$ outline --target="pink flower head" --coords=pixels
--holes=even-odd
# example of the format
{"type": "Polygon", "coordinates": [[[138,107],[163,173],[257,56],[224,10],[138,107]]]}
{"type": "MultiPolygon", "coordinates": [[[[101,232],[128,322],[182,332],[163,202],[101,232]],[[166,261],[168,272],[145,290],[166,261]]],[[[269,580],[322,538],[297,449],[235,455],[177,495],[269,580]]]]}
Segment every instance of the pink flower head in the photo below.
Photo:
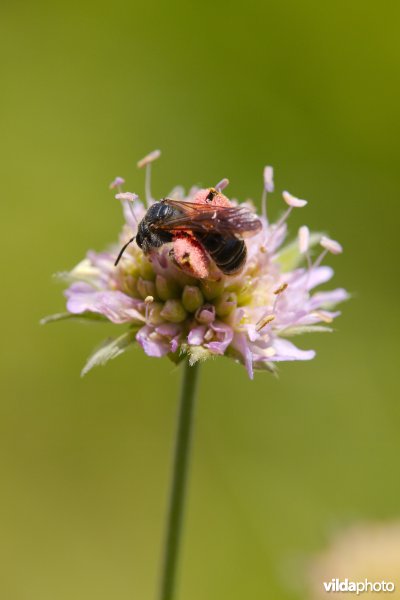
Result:
{"type": "MultiPolygon", "coordinates": [[[[125,327],[124,332],[93,355],[85,372],[95,364],[101,364],[130,348],[135,342],[151,357],[167,356],[176,362],[187,356],[191,364],[218,355],[225,355],[244,364],[251,378],[256,369],[275,370],[277,362],[312,359],[315,355],[314,350],[302,350],[288,339],[293,336],[310,331],[330,331],[331,322],[341,313],[334,310],[335,305],[347,298],[347,292],[341,288],[318,292],[317,287],[329,281],[333,275],[332,268],[321,264],[327,253],[338,254],[343,250],[335,240],[311,234],[306,226],[300,228],[298,238],[285,245],[287,234],[287,220],[291,212],[305,206],[306,202],[284,191],[283,198],[287,205],[286,213],[275,223],[269,223],[266,214],[266,193],[274,192],[272,166],[264,169],[263,216],[259,217],[260,226],[253,236],[245,239],[247,259],[239,272],[227,276],[219,270],[204,245],[188,230],[175,231],[171,240],[145,254],[135,241],[138,225],[148,210],[135,195],[127,192],[116,194],[122,201],[125,220],[118,242],[108,252],[98,253],[92,252],[68,274],[69,286],[66,293],[68,313],[51,318],[103,319],[125,327]],[[309,250],[319,242],[323,252],[312,262],[309,250]],[[126,244],[126,249],[116,268],[114,262],[120,248],[126,244]]],[[[175,188],[174,197],[180,201],[229,208],[241,206],[222,193],[228,181],[223,179],[215,188],[192,188],[186,197],[181,187],[175,188]]],[[[146,185],[148,204],[152,204],[149,170],[152,161],[159,157],[159,151],[155,151],[138,163],[147,168],[146,185]]]]}

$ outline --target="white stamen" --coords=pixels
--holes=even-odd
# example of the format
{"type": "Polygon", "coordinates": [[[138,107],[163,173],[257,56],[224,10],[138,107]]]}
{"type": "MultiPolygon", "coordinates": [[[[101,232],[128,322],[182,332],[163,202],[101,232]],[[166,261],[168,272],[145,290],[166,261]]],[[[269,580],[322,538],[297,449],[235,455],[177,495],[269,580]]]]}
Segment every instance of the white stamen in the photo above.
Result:
{"type": "Polygon", "coordinates": [[[264,185],[262,197],[262,215],[268,224],[267,211],[267,192],[274,192],[273,170],[273,166],[266,166],[263,173],[264,181],[264,185]]]}
{"type": "Polygon", "coordinates": [[[123,192],[115,195],[115,198],[119,200],[126,200],[131,203],[132,203],[140,197],[137,194],[129,192],[123,192]]]}
{"type": "Polygon", "coordinates": [[[309,248],[310,236],[310,232],[307,226],[303,226],[299,228],[298,236],[299,250],[301,254],[305,254],[308,252],[309,248]]]}
{"type": "Polygon", "coordinates": [[[121,200],[128,206],[131,213],[136,223],[137,224],[138,224],[138,220],[133,208],[133,205],[134,201],[138,199],[140,197],[136,194],[128,192],[123,192],[125,193],[119,193],[115,195],[115,198],[121,200]]]}
{"type": "Polygon", "coordinates": [[[331,253],[335,255],[337,255],[343,252],[343,249],[340,243],[325,236],[323,236],[320,241],[320,245],[331,253]]]}
{"type": "Polygon", "coordinates": [[[268,245],[271,247],[272,246],[272,242],[275,238],[281,228],[288,218],[293,209],[293,207],[289,207],[275,225],[273,225],[273,230],[271,236],[268,241],[268,245]]]}
{"type": "Polygon", "coordinates": [[[314,269],[318,268],[329,251],[326,249],[324,249],[311,266],[311,267],[309,270],[309,272],[314,269]]]}
{"type": "Polygon", "coordinates": [[[145,310],[145,318],[147,324],[148,322],[149,316],[150,306],[154,301],[154,297],[149,295],[149,296],[146,297],[144,301],[146,305],[145,310]]]}
{"type": "Polygon", "coordinates": [[[153,162],[159,158],[161,154],[161,151],[157,149],[151,152],[142,159],[138,161],[137,166],[138,168],[142,168],[153,162]]]}
{"type": "Polygon", "coordinates": [[[224,189],[229,185],[229,179],[225,178],[224,178],[216,184],[215,189],[220,192],[224,189]]]}
{"type": "Polygon", "coordinates": [[[264,177],[264,186],[266,191],[270,193],[274,191],[273,170],[273,166],[266,166],[263,173],[264,177]]]}
{"type": "Polygon", "coordinates": [[[150,206],[154,200],[151,193],[151,163],[160,157],[162,151],[158,150],[154,150],[154,151],[150,153],[138,162],[137,165],[139,168],[146,167],[145,182],[145,193],[147,206],[150,206]]]}
{"type": "Polygon", "coordinates": [[[284,200],[288,205],[289,206],[293,208],[299,208],[303,207],[307,204],[307,200],[300,199],[294,196],[287,191],[283,191],[282,195],[284,200]]]}

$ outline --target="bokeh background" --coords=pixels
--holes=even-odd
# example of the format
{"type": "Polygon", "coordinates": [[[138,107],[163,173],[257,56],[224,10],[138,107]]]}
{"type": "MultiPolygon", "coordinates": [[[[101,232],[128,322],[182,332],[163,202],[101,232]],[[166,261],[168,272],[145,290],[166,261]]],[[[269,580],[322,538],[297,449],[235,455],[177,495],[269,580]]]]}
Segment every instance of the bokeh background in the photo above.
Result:
{"type": "MultiPolygon", "coordinates": [[[[91,349],[114,330],[110,326],[63,323],[39,327],[40,317],[64,309],[62,290],[51,274],[74,266],[90,247],[99,250],[115,239],[123,219],[107,184],[117,175],[125,176],[129,191],[143,192],[143,173],[136,170],[136,161],[152,149],[161,147],[163,155],[154,168],[154,193],[161,198],[176,184],[214,184],[224,176],[231,178],[230,194],[260,199],[264,164],[274,164],[277,190],[287,189],[310,202],[290,220],[292,234],[303,222],[342,241],[346,253],[329,261],[336,269],[335,284],[353,292],[332,334],[309,335],[300,340],[301,347],[317,349],[318,357],[309,364],[282,364],[279,379],[260,373],[251,384],[243,368],[223,359],[205,364],[202,374],[178,598],[191,600],[298,599],[313,598],[307,563],[331,543],[332,535],[358,522],[390,524],[400,517],[399,432],[400,419],[398,357],[399,293],[398,262],[399,224],[399,3],[364,0],[321,2],[315,0],[179,3],[172,0],[153,2],[93,1],[47,2],[3,2],[0,9],[1,82],[2,280],[2,338],[0,422],[0,597],[6,600],[154,599],[157,582],[179,377],[169,361],[149,359],[136,349],[80,380],[79,373],[91,349]]],[[[283,206],[278,193],[271,200],[271,214],[278,216],[283,206]]],[[[400,568],[391,576],[400,586],[400,568]]]]}

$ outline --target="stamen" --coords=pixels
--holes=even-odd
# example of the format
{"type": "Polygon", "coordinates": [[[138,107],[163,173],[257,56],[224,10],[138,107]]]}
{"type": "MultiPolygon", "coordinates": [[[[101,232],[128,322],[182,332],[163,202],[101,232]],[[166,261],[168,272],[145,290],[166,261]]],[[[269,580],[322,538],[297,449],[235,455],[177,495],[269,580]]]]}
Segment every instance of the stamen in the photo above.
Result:
{"type": "Polygon", "coordinates": [[[215,189],[220,192],[224,189],[229,185],[229,179],[225,178],[224,178],[216,184],[215,189]]]}
{"type": "Polygon", "coordinates": [[[263,173],[264,179],[264,185],[262,197],[262,215],[267,223],[268,225],[267,210],[267,192],[274,192],[273,170],[273,166],[266,166],[263,173]]]}
{"type": "Polygon", "coordinates": [[[121,200],[126,200],[132,203],[140,197],[137,194],[129,192],[123,192],[115,195],[115,198],[121,200]]]}
{"type": "Polygon", "coordinates": [[[161,154],[161,151],[157,149],[153,151],[148,154],[142,159],[138,161],[137,166],[138,168],[142,168],[153,162],[159,158],[161,154]]]}
{"type": "Polygon", "coordinates": [[[287,289],[288,285],[288,283],[283,283],[281,286],[276,289],[273,293],[277,296],[281,294],[287,289]]]}
{"type": "Polygon", "coordinates": [[[335,240],[329,238],[325,236],[323,236],[320,241],[321,246],[327,250],[331,253],[335,255],[339,254],[343,252],[343,249],[340,243],[335,240]]]}
{"type": "Polygon", "coordinates": [[[310,271],[315,269],[319,267],[325,257],[328,253],[328,249],[324,249],[311,266],[309,270],[310,271]]]}
{"type": "Polygon", "coordinates": [[[147,155],[137,163],[138,168],[146,167],[145,182],[145,193],[147,206],[149,206],[154,200],[151,193],[151,163],[158,159],[161,154],[161,150],[155,150],[147,155]]]}
{"type": "Polygon", "coordinates": [[[136,223],[137,224],[138,224],[138,220],[133,208],[133,202],[139,198],[140,197],[136,194],[128,192],[123,192],[125,193],[119,193],[115,195],[115,198],[123,201],[124,204],[129,207],[129,209],[136,223]]]}
{"type": "Polygon", "coordinates": [[[149,295],[149,296],[146,297],[144,301],[146,306],[145,309],[145,315],[146,325],[148,322],[149,316],[150,306],[154,301],[154,297],[149,295]]]}
{"type": "Polygon", "coordinates": [[[312,314],[318,317],[322,321],[326,323],[332,323],[333,321],[333,319],[331,315],[325,311],[319,310],[321,311],[316,311],[313,313],[312,314]]]}
{"type": "Polygon", "coordinates": [[[341,245],[336,241],[326,237],[327,236],[323,236],[320,241],[320,244],[324,249],[309,269],[309,275],[312,270],[318,268],[327,254],[329,252],[335,255],[340,254],[343,250],[341,245]]]}
{"type": "Polygon", "coordinates": [[[298,236],[299,250],[301,254],[305,255],[307,262],[308,268],[311,269],[311,260],[309,250],[310,236],[310,232],[307,226],[303,226],[299,228],[298,236]]]}
{"type": "Polygon", "coordinates": [[[110,183],[109,188],[110,189],[118,189],[119,192],[123,191],[122,190],[121,186],[125,183],[125,180],[121,177],[117,177],[110,183]]]}
{"type": "Polygon", "coordinates": [[[284,291],[287,289],[288,285],[287,283],[283,283],[273,292],[275,295],[276,296],[274,302],[272,310],[273,313],[275,313],[277,308],[277,305],[284,291]]]}
{"type": "Polygon", "coordinates": [[[307,205],[307,201],[302,199],[300,199],[294,196],[287,191],[283,191],[282,195],[284,200],[288,205],[289,206],[293,208],[299,208],[303,207],[307,205]]]}
{"type": "Polygon", "coordinates": [[[275,315],[271,314],[265,316],[258,321],[256,325],[256,330],[257,332],[261,331],[264,327],[274,320],[275,320],[275,315]]]}
{"type": "Polygon", "coordinates": [[[273,304],[272,308],[272,312],[270,312],[262,317],[256,324],[256,331],[259,332],[267,325],[271,322],[276,319],[276,309],[278,301],[282,293],[287,289],[288,285],[287,283],[283,283],[273,292],[276,297],[273,304]]]}

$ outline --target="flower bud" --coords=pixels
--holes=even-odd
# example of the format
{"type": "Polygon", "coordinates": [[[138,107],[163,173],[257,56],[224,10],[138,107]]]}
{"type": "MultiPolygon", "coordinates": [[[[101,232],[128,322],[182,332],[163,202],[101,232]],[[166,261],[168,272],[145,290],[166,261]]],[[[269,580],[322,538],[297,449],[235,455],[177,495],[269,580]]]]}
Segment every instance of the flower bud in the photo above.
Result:
{"type": "Polygon", "coordinates": [[[205,304],[207,305],[204,305],[196,311],[195,317],[198,322],[202,324],[209,324],[215,320],[215,308],[214,306],[210,304],[205,304]]]}
{"type": "Polygon", "coordinates": [[[179,300],[173,299],[168,299],[165,303],[163,308],[160,314],[165,319],[170,322],[174,323],[178,323],[182,321],[186,318],[187,314],[182,304],[179,300]]]}
{"type": "Polygon", "coordinates": [[[148,258],[141,254],[141,258],[139,268],[140,275],[145,279],[149,279],[154,280],[155,276],[155,275],[152,264],[149,260],[148,258]]]}
{"type": "Polygon", "coordinates": [[[194,312],[203,305],[204,299],[203,295],[200,289],[196,286],[192,286],[186,285],[183,291],[182,298],[182,302],[185,309],[189,312],[194,312]]]}
{"type": "Polygon", "coordinates": [[[148,296],[153,296],[153,298],[156,294],[156,288],[154,282],[139,277],[138,281],[137,282],[137,288],[138,292],[143,299],[144,299],[148,296]]]}
{"type": "Polygon", "coordinates": [[[179,296],[179,289],[178,285],[174,281],[163,276],[158,274],[156,277],[156,281],[155,283],[157,294],[160,299],[164,301],[179,296]]]}
{"type": "Polygon", "coordinates": [[[151,324],[156,326],[162,324],[164,321],[163,316],[162,318],[161,313],[164,307],[163,303],[156,302],[152,302],[149,306],[148,315],[148,322],[151,324]]]}
{"type": "Polygon", "coordinates": [[[237,298],[235,293],[225,291],[218,299],[215,304],[216,313],[218,317],[225,317],[229,315],[237,306],[237,298]]]}
{"type": "Polygon", "coordinates": [[[225,283],[223,277],[218,280],[213,281],[211,280],[205,280],[201,282],[201,289],[204,295],[207,300],[211,300],[217,297],[223,292],[225,283]]]}
{"type": "Polygon", "coordinates": [[[243,278],[244,285],[238,290],[237,295],[237,304],[240,306],[247,304],[251,301],[252,297],[252,288],[251,281],[250,277],[247,276],[243,278]]]}

